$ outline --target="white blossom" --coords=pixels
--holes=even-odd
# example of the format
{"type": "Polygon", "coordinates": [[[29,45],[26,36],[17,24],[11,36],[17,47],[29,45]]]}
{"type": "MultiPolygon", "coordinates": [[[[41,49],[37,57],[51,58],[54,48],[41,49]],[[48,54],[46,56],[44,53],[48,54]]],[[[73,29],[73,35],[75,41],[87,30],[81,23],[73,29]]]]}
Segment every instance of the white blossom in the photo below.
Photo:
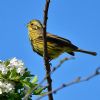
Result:
{"type": "Polygon", "coordinates": [[[10,64],[8,65],[10,68],[10,70],[13,70],[15,67],[18,74],[19,72],[22,76],[25,72],[24,63],[23,64],[22,60],[19,60],[14,57],[14,58],[10,60],[10,64]]]}
{"type": "Polygon", "coordinates": [[[19,60],[14,57],[14,59],[13,57],[10,61],[9,59],[9,65],[6,64],[5,61],[0,61],[0,72],[1,76],[2,76],[0,80],[0,94],[2,94],[6,92],[7,93],[15,89],[14,85],[15,84],[11,82],[6,80],[5,82],[5,78],[4,79],[3,76],[4,74],[6,77],[6,75],[8,72],[8,70],[11,74],[10,73],[8,77],[10,78],[10,76],[13,77],[10,75],[14,75],[12,73],[12,71],[16,71],[16,73],[20,73],[18,74],[23,75],[25,73],[25,69],[24,64],[22,61],[23,60],[19,60]],[[3,78],[3,79],[2,81],[2,77],[3,78]],[[14,69],[16,70],[13,70],[14,69]]]}
{"type": "Polygon", "coordinates": [[[8,69],[4,64],[0,64],[0,70],[4,76],[4,74],[7,74],[8,70],[8,69]]]}
{"type": "Polygon", "coordinates": [[[20,67],[16,69],[18,74],[19,72],[22,76],[25,72],[25,68],[24,67],[20,67]]]}
{"type": "Polygon", "coordinates": [[[0,87],[0,94],[2,94],[2,89],[0,87]]]}
{"type": "Polygon", "coordinates": [[[0,81],[0,94],[1,94],[5,92],[7,93],[13,90],[14,89],[14,85],[13,84],[8,82],[4,82],[0,81]]]}
{"type": "Polygon", "coordinates": [[[14,89],[14,86],[10,83],[6,83],[6,90],[5,88],[6,92],[12,91],[10,90],[14,89]]]}
{"type": "Polygon", "coordinates": [[[17,58],[15,56],[14,58],[10,60],[10,62],[9,66],[16,66],[14,67],[24,66],[24,62],[23,64],[22,60],[15,59],[17,58]]]}

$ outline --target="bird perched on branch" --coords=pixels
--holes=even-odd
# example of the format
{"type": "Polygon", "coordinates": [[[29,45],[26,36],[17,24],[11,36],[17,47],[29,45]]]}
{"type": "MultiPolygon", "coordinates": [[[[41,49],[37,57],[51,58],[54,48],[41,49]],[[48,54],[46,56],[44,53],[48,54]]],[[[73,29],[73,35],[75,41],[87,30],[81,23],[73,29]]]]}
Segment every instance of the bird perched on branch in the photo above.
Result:
{"type": "MultiPolygon", "coordinates": [[[[47,44],[48,56],[50,60],[57,58],[58,56],[65,52],[73,56],[75,55],[74,52],[80,52],[88,54],[95,56],[98,54],[95,52],[87,51],[79,48],[73,44],[67,39],[60,37],[56,35],[51,34],[47,32],[47,38],[46,36],[47,40],[47,44]]],[[[40,55],[41,56],[43,56],[43,26],[39,20],[32,20],[28,23],[27,28],[28,26],[29,39],[30,39],[33,50],[34,51],[40,55]]]]}

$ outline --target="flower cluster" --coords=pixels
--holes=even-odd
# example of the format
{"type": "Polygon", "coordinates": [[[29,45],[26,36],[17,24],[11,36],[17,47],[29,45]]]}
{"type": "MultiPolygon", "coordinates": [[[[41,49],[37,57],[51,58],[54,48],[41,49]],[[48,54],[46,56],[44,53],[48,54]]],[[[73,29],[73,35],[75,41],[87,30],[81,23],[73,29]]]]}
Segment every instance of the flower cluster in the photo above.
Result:
{"type": "MultiPolygon", "coordinates": [[[[27,69],[27,68],[24,67],[24,62],[23,64],[22,60],[19,60],[15,58],[10,59],[5,61],[1,61],[0,59],[0,100],[3,98],[6,98],[6,100],[17,100],[15,99],[21,100],[26,94],[29,90],[38,85],[37,82],[38,80],[36,76],[31,74],[30,73],[27,69]]],[[[39,85],[39,87],[36,87],[38,88],[34,90],[32,94],[28,97],[29,99],[30,100],[31,100],[31,96],[34,95],[39,95],[43,93],[41,92],[45,89],[43,87],[39,85]]]]}
{"type": "Polygon", "coordinates": [[[12,60],[11,58],[9,65],[8,65],[10,70],[13,70],[15,68],[18,74],[19,73],[21,75],[23,75],[25,72],[25,68],[22,66],[24,66],[24,62],[23,64],[22,60],[19,60],[15,58],[13,58],[12,60]]]}
{"type": "Polygon", "coordinates": [[[8,70],[8,69],[4,64],[0,64],[0,70],[4,76],[4,74],[7,74],[8,70]]]}
{"type": "Polygon", "coordinates": [[[5,78],[4,80],[5,75],[7,77],[8,75],[11,79],[11,76],[14,69],[16,74],[20,74],[22,76],[25,72],[24,63],[22,61],[15,58],[12,59],[11,59],[7,61],[0,61],[0,94],[7,92],[5,93],[7,93],[14,89],[14,85],[10,82],[8,82],[5,78]],[[10,73],[9,75],[7,74],[10,73]]]}
{"type": "Polygon", "coordinates": [[[2,82],[1,80],[0,83],[0,94],[5,93],[7,93],[15,89],[13,83],[6,81],[2,82]]]}
{"type": "Polygon", "coordinates": [[[15,58],[14,58],[10,60],[9,61],[9,65],[8,63],[6,67],[5,62],[1,63],[0,64],[0,70],[2,73],[3,74],[7,74],[7,72],[12,70],[15,69],[17,70],[15,71],[21,75],[23,75],[25,72],[25,68],[22,66],[24,66],[24,62],[23,64],[22,60],[19,60],[15,58]]]}

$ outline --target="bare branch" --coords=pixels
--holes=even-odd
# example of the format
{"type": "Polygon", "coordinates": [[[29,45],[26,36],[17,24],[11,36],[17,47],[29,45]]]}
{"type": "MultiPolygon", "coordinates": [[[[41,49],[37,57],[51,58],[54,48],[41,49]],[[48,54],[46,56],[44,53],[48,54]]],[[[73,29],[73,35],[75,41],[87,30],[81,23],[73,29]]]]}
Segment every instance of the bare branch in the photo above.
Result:
{"type": "MultiPolygon", "coordinates": [[[[47,79],[48,87],[48,92],[51,91],[52,91],[52,80],[50,74],[49,74],[51,70],[50,67],[48,56],[47,45],[46,32],[47,22],[48,16],[48,12],[50,1],[51,0],[46,0],[45,8],[44,11],[44,15],[43,28],[43,33],[44,47],[44,51],[43,49],[44,53],[43,55],[44,57],[44,61],[46,72],[47,79]]],[[[49,95],[48,93],[48,96],[49,100],[53,100],[53,96],[51,92],[49,95]]]]}
{"type": "Polygon", "coordinates": [[[39,100],[44,97],[47,96],[47,95],[52,93],[52,94],[56,93],[60,90],[66,87],[76,84],[83,82],[88,81],[93,78],[97,76],[98,75],[100,75],[100,67],[98,67],[94,72],[94,73],[84,78],[80,77],[78,77],[71,81],[63,84],[56,89],[48,92],[35,100],[39,100]]]}
{"type": "Polygon", "coordinates": [[[59,68],[60,68],[63,63],[68,60],[74,59],[74,57],[66,58],[68,57],[64,58],[61,60],[59,61],[61,62],[57,63],[59,64],[54,67],[53,68],[50,73],[50,74],[54,72],[59,68]]]}
{"type": "MultiPolygon", "coordinates": [[[[53,68],[48,74],[48,75],[43,78],[43,79],[36,87],[32,88],[30,93],[28,93],[28,95],[26,95],[27,98],[29,94],[30,95],[32,92],[33,91],[37,89],[37,88],[43,84],[43,83],[47,78],[47,77],[57,70],[60,66],[61,68],[61,66],[64,62],[68,60],[73,59],[73,57],[69,58],[65,58],[61,60],[58,64],[59,65],[57,65],[54,67],[53,68]]],[[[48,86],[49,85],[45,86],[48,87],[48,86]]],[[[26,100],[26,99],[25,98],[25,100],[26,100]]]]}
{"type": "MultiPolygon", "coordinates": [[[[48,84],[48,92],[51,91],[52,91],[52,80],[50,74],[49,75],[47,74],[50,73],[51,69],[50,71],[50,66],[48,56],[47,45],[46,32],[47,22],[48,16],[48,12],[50,1],[51,0],[46,0],[46,2],[44,12],[44,16],[43,20],[44,18],[43,25],[43,37],[44,45],[43,52],[44,50],[43,58],[44,56],[44,61],[46,72],[46,76],[48,75],[47,80],[48,84]]],[[[29,92],[29,93],[26,94],[24,98],[24,100],[27,100],[29,96],[32,92],[32,91],[36,89],[38,87],[36,87],[32,88],[29,92]]],[[[48,93],[48,96],[49,100],[53,100],[53,96],[51,92],[49,95],[48,93]]]]}
{"type": "MultiPolygon", "coordinates": [[[[48,75],[47,74],[39,84],[42,85],[42,84],[47,78],[47,77],[53,73],[60,67],[61,67],[61,66],[64,62],[68,60],[73,59],[72,57],[70,58],[65,58],[61,60],[58,64],[59,65],[57,65],[54,67],[53,68],[50,72],[49,74],[48,72],[48,75]]],[[[38,87],[37,85],[36,89],[38,87]]]]}

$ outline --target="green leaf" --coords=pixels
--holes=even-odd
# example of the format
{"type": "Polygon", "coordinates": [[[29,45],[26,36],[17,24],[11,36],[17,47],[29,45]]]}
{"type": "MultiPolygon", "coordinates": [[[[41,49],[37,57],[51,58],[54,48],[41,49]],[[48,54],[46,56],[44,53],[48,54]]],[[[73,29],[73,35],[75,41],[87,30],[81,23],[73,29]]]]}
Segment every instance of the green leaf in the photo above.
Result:
{"type": "Polygon", "coordinates": [[[25,80],[20,82],[24,85],[22,86],[28,86],[26,87],[32,88],[33,87],[32,83],[29,82],[25,80]]]}
{"type": "Polygon", "coordinates": [[[45,88],[42,87],[38,88],[38,89],[33,91],[33,94],[36,95],[41,95],[44,89],[45,88]]]}
{"type": "Polygon", "coordinates": [[[6,60],[4,63],[6,67],[7,66],[10,64],[10,60],[6,60]]]}
{"type": "Polygon", "coordinates": [[[32,83],[36,83],[38,81],[38,77],[36,76],[35,76],[32,81],[32,83]]]}

